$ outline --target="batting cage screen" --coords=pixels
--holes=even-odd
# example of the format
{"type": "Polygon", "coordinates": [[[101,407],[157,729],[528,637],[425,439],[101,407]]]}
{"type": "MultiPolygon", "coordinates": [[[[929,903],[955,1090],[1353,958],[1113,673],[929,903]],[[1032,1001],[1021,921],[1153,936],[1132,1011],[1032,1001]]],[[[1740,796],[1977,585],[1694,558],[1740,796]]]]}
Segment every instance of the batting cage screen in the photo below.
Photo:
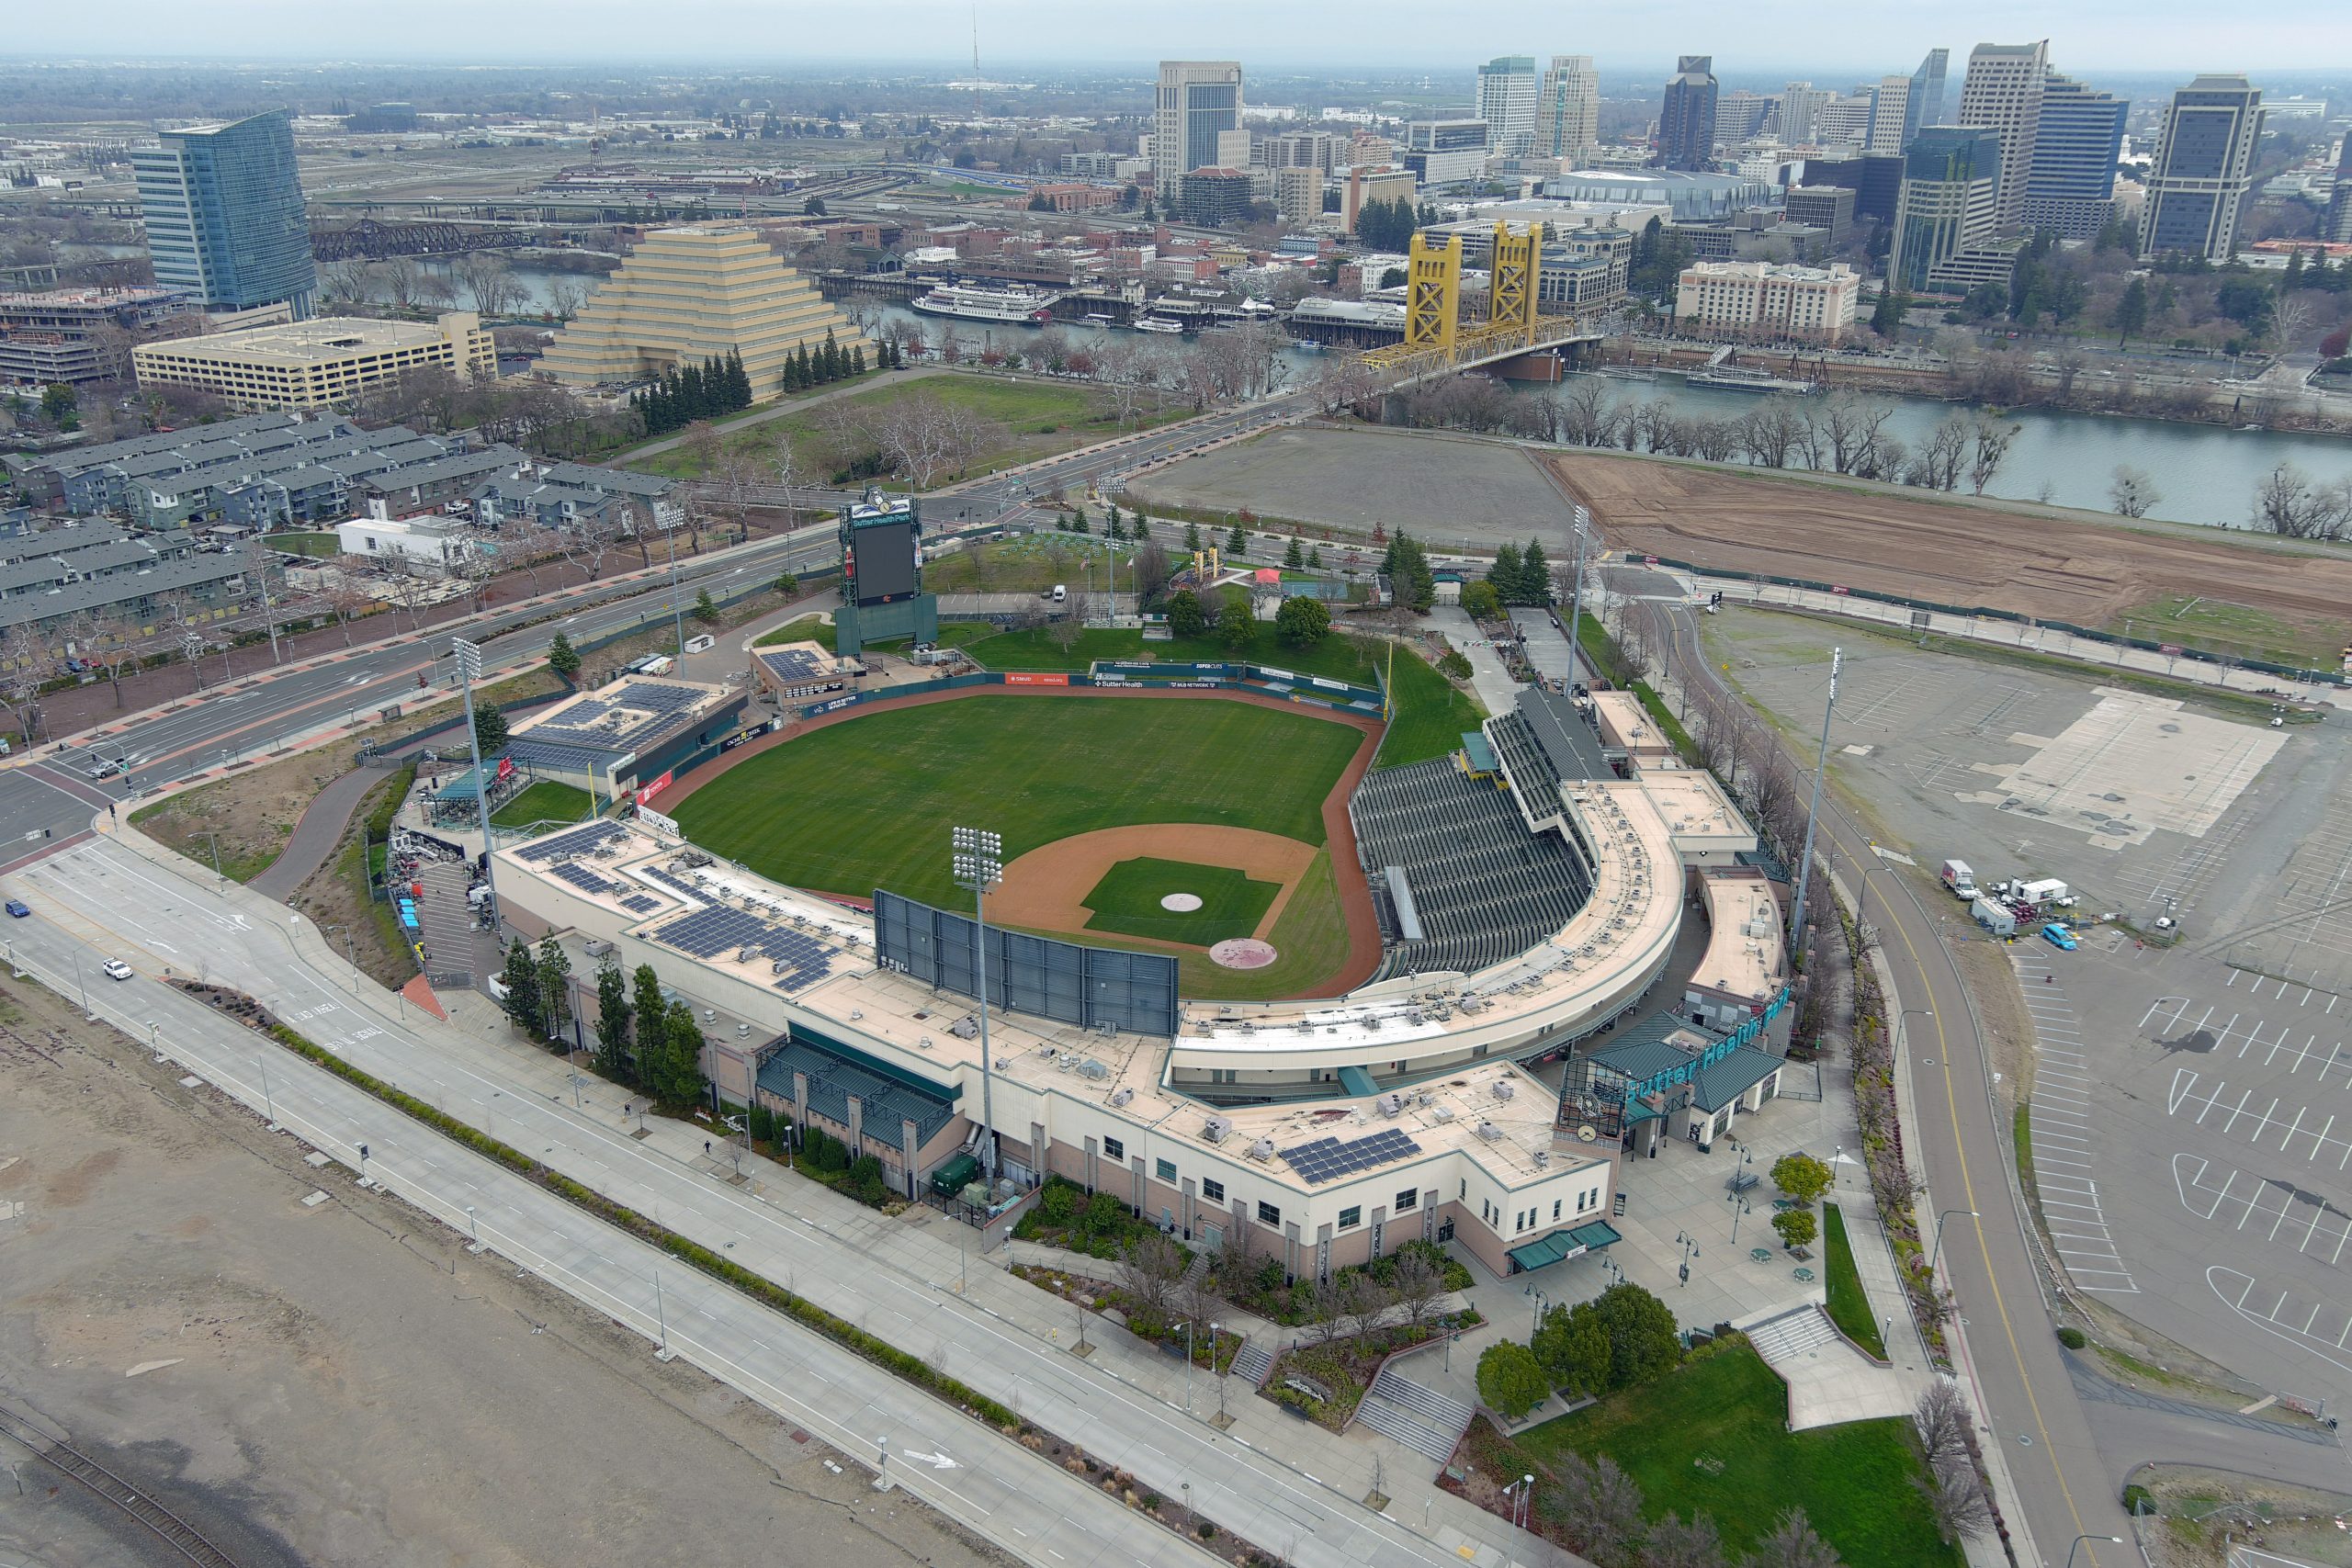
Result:
{"type": "MultiPolygon", "coordinates": [[[[1172,1037],[1178,1028],[1178,964],[1170,956],[1087,946],[991,927],[987,930],[987,986],[989,1003],[1088,1028],[1109,1027],[1137,1033],[1172,1037]]],[[[978,925],[970,919],[877,889],[874,904],[877,964],[966,997],[978,997],[978,925]]]]}

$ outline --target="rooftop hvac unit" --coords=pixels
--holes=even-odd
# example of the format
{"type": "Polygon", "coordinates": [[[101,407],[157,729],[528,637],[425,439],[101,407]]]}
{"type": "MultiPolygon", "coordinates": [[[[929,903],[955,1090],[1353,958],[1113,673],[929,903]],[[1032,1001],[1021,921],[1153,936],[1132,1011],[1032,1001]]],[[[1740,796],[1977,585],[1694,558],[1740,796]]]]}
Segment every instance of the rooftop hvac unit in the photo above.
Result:
{"type": "Polygon", "coordinates": [[[1080,1064],[1077,1069],[1081,1076],[1093,1080],[1106,1079],[1110,1075],[1110,1070],[1106,1065],[1096,1059],[1089,1058],[1080,1064]]]}
{"type": "Polygon", "coordinates": [[[1376,1102],[1377,1108],[1385,1117],[1395,1118],[1400,1115],[1403,1104],[1402,1096],[1395,1091],[1380,1097],[1376,1102]]]}
{"type": "Polygon", "coordinates": [[[861,1009],[853,1009],[850,1013],[850,1017],[853,1021],[859,1021],[865,1016],[861,1009]]]}
{"type": "Polygon", "coordinates": [[[1495,1099],[1501,1101],[1508,1101],[1514,1098],[1516,1092],[1514,1084],[1507,1078],[1499,1078],[1491,1085],[1491,1090],[1495,1099]]]}
{"type": "Polygon", "coordinates": [[[1551,1158],[1550,1151],[1546,1149],[1538,1149],[1533,1152],[1533,1160],[1537,1168],[1541,1169],[1548,1168],[1551,1158]]]}
{"type": "Polygon", "coordinates": [[[1274,1146],[1271,1138],[1261,1137],[1250,1145],[1247,1155],[1253,1160],[1264,1162],[1273,1156],[1274,1146]]]}
{"type": "Polygon", "coordinates": [[[920,1048],[928,1050],[934,1048],[934,1043],[932,1037],[928,1035],[920,1037],[919,1043],[920,1048]]]}
{"type": "Polygon", "coordinates": [[[1057,1058],[1057,1066],[1058,1070],[1069,1071],[1076,1067],[1079,1059],[1073,1054],[1062,1053],[1057,1058]]]}
{"type": "Polygon", "coordinates": [[[1476,1131],[1478,1137],[1489,1143],[1499,1141],[1503,1135],[1502,1129],[1489,1121],[1481,1121],[1476,1126],[1476,1131]]]}
{"type": "Polygon", "coordinates": [[[1431,1111],[1432,1120],[1442,1123],[1454,1120],[1455,1112],[1451,1107],[1442,1103],[1433,1105],[1431,1111]]]}
{"type": "Polygon", "coordinates": [[[1109,1103],[1114,1107],[1123,1107],[1132,1100],[1134,1092],[1130,1087],[1122,1087],[1109,1097],[1109,1103]]]}
{"type": "Polygon", "coordinates": [[[1219,1145],[1232,1133],[1233,1123],[1229,1118],[1219,1116],[1210,1116],[1204,1123],[1202,1132],[1203,1137],[1212,1145],[1219,1145]]]}
{"type": "Polygon", "coordinates": [[[971,1039],[976,1037],[978,1032],[977,1021],[969,1014],[950,1025],[949,1033],[962,1039],[971,1039]]]}
{"type": "Polygon", "coordinates": [[[737,1026],[737,1032],[739,1038],[747,1037],[751,1032],[751,1025],[746,1022],[740,1022],[737,1026]]]}

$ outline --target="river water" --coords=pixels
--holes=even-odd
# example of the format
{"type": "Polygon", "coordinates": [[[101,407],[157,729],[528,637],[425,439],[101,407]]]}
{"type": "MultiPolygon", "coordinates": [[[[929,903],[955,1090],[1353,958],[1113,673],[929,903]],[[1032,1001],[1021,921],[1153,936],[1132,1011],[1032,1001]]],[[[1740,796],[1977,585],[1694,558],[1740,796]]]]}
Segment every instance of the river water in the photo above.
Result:
{"type": "MultiPolygon", "coordinates": [[[[2053,504],[2101,511],[2112,510],[2108,492],[2116,467],[2126,464],[2147,474],[2163,498],[2147,515],[2169,521],[2223,526],[2246,526],[2257,482],[2281,461],[2294,464],[2317,482],[2352,476],[2352,441],[2346,438],[2045,410],[2023,410],[2000,416],[2019,430],[1985,494],[2027,502],[2047,499],[2053,504]]],[[[1617,403],[1662,402],[1684,416],[1707,419],[1736,418],[1753,407],[1756,394],[1686,386],[1678,377],[1662,376],[1654,383],[1603,377],[1617,403]]],[[[1886,429],[1916,451],[1946,417],[1971,412],[1966,405],[1920,399],[1893,398],[1896,410],[1886,429]]]]}
{"type": "MultiPolygon", "coordinates": [[[[2319,482],[2352,476],[2352,439],[2045,410],[2026,410],[2004,415],[2019,431],[1986,494],[2023,502],[2047,499],[2057,505],[2110,511],[2108,491],[2117,466],[2127,465],[2146,472],[2162,497],[2148,515],[2169,521],[2223,526],[2245,526],[2256,483],[2280,462],[2292,463],[2319,482]]],[[[1691,418],[1736,418],[1753,406],[1754,395],[1687,386],[1668,374],[1653,382],[1603,378],[1618,402],[1659,401],[1691,418]]],[[[1894,398],[1897,409],[1886,428],[1915,451],[1943,419],[1967,407],[1931,400],[1894,398]]],[[[525,266],[511,271],[533,310],[546,310],[549,285],[566,279],[585,293],[601,280],[598,275],[562,273],[525,266]]],[[[992,335],[1008,343],[1033,340],[1039,329],[956,321],[956,331],[975,347],[992,335]]],[[[1291,387],[1314,377],[1326,356],[1311,350],[1287,349],[1281,355],[1291,387]]],[[[1112,329],[1078,321],[1055,326],[1073,347],[1113,336],[1112,329]]],[[[935,337],[944,319],[922,316],[895,302],[876,306],[882,321],[914,321],[935,337]]],[[[1547,389],[1530,395],[1556,395],[1547,389]]]]}

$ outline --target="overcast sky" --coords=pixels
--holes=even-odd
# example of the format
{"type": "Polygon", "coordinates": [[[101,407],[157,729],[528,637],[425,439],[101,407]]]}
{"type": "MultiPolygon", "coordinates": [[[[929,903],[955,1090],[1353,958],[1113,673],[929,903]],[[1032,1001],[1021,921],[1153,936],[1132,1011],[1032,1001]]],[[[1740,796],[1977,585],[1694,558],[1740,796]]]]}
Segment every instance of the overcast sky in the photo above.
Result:
{"type": "MultiPolygon", "coordinates": [[[[1522,7],[1524,22],[1501,19],[1510,7],[1396,0],[1190,0],[1145,6],[1130,0],[980,0],[981,60],[1128,62],[1164,57],[1236,58],[1260,68],[1421,65],[1459,71],[1497,53],[1591,53],[1605,73],[1661,73],[1676,52],[1713,53],[1720,73],[1804,69],[1826,75],[1907,70],[1929,46],[1950,47],[1957,68],[1973,42],[2051,39],[2053,62],[2072,70],[2170,71],[2352,68],[2352,5],[2344,0],[1984,0],[1964,6],[1905,0],[1855,6],[1804,0],[1664,0],[1632,6],[1522,7]]],[[[121,0],[101,6],[17,0],[0,34],[0,51],[12,55],[170,55],[477,61],[706,59],[741,64],[847,59],[940,63],[970,57],[970,0],[121,0]]]]}

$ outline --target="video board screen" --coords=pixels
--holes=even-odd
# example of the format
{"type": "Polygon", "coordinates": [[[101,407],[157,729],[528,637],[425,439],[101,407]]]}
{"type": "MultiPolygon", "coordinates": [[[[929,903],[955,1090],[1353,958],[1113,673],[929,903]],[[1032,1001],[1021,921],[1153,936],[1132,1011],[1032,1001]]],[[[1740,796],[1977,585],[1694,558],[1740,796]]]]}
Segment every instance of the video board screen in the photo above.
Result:
{"type": "Polygon", "coordinates": [[[856,604],[865,605],[905,597],[914,592],[918,582],[916,554],[916,526],[911,521],[888,523],[855,527],[850,535],[854,556],[856,604]]]}

